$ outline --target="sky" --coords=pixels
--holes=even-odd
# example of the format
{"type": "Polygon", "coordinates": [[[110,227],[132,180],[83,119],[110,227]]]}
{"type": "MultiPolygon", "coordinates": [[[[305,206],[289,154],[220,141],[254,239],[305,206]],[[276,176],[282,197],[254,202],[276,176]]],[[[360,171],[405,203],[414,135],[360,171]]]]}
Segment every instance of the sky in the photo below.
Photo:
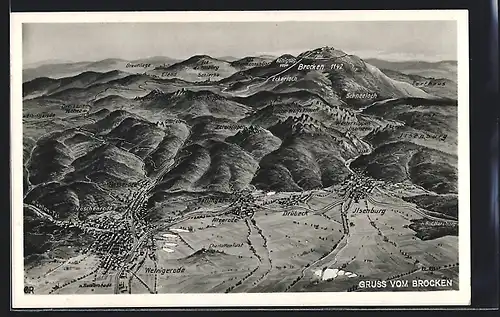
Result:
{"type": "Polygon", "coordinates": [[[184,59],[197,54],[205,54],[214,57],[230,56],[237,57],[253,56],[266,54],[279,55],[287,53],[295,55],[308,50],[326,46],[333,47],[362,58],[379,58],[389,60],[424,60],[428,61],[457,60],[457,30],[455,21],[354,21],[320,22],[206,22],[148,23],[37,23],[23,24],[23,64],[27,65],[44,61],[96,61],[108,58],[118,58],[130,60],[156,56],[166,56],[179,59],[184,59]]]}

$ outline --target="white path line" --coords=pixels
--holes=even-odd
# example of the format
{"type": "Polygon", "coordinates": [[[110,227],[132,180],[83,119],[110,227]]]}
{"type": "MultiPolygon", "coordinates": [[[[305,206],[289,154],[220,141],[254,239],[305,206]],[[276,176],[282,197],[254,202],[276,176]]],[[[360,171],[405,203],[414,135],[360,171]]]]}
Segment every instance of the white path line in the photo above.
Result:
{"type": "Polygon", "coordinates": [[[285,72],[293,67],[303,60],[305,58],[312,54],[312,52],[310,52],[310,53],[304,56],[299,60],[289,67],[282,71],[277,74],[271,76],[266,79],[266,82],[271,79],[285,72]]]}

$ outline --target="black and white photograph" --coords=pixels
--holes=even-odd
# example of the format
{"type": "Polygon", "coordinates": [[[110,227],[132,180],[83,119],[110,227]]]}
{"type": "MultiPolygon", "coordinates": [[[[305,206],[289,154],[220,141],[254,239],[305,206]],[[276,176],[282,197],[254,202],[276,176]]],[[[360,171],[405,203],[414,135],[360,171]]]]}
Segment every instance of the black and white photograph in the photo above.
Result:
{"type": "Polygon", "coordinates": [[[180,15],[116,14],[114,19],[101,14],[34,15],[18,24],[15,43],[19,49],[13,82],[12,122],[18,126],[13,155],[16,188],[14,209],[15,285],[20,302],[33,301],[41,305],[63,306],[78,298],[78,305],[96,305],[98,298],[115,306],[142,305],[195,305],[276,304],[344,305],[362,299],[371,304],[440,303],[468,303],[470,292],[468,236],[468,164],[467,33],[467,14],[459,10],[372,14],[337,12],[314,19],[312,13],[276,14],[255,20],[256,14],[198,13],[183,20],[180,15]]]}

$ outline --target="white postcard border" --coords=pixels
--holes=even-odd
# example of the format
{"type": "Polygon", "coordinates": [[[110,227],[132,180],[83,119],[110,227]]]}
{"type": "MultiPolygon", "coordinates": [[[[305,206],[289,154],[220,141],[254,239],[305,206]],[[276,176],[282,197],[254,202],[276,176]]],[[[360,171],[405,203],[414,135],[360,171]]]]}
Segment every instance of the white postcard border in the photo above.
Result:
{"type": "Polygon", "coordinates": [[[171,307],[203,307],[270,306],[391,306],[412,305],[419,306],[466,305],[470,304],[471,283],[470,274],[470,183],[469,160],[469,81],[468,48],[468,10],[376,10],[362,11],[296,11],[210,12],[117,12],[77,13],[11,13],[11,181],[12,218],[11,227],[11,303],[13,308],[107,308],[146,307],[150,308],[171,307]],[[97,23],[138,22],[142,23],[163,22],[232,22],[253,21],[257,22],[270,21],[410,21],[457,20],[458,52],[458,133],[459,199],[459,291],[397,292],[375,292],[267,293],[215,294],[164,294],[142,295],[24,295],[23,247],[22,138],[22,23],[97,23]]]}

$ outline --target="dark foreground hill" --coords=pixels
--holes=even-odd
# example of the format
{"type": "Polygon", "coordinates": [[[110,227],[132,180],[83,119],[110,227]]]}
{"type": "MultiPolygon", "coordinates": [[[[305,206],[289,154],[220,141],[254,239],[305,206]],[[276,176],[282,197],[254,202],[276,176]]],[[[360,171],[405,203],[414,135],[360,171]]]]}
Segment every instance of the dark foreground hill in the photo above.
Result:
{"type": "Polygon", "coordinates": [[[352,168],[366,173],[374,178],[395,183],[400,183],[408,181],[436,193],[457,193],[457,182],[458,178],[457,167],[457,160],[455,156],[408,142],[402,142],[386,143],[377,148],[370,154],[366,156],[362,156],[350,164],[352,168]]]}

